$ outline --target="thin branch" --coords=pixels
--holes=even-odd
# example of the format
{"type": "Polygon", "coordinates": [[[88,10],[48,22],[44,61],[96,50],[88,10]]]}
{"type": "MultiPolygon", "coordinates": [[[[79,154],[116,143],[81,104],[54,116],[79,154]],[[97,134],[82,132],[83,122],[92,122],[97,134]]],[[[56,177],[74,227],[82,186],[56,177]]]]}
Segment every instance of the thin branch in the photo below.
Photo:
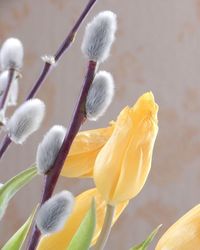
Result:
{"type": "Polygon", "coordinates": [[[2,156],[12,141],[11,140],[8,135],[6,135],[1,143],[0,150],[0,155],[2,156]]]}
{"type": "MultiPolygon", "coordinates": [[[[87,15],[97,0],[89,0],[88,4],[87,5],[83,11],[79,18],[69,33],[64,41],[55,54],[54,58],[56,63],[57,62],[58,62],[61,57],[67,50],[73,42],[76,34],[80,26],[87,15]]],[[[47,76],[47,75],[52,67],[52,65],[48,63],[45,63],[44,67],[40,76],[32,89],[26,99],[26,100],[30,99],[34,96],[41,85],[47,76]]]]}
{"type": "MultiPolygon", "coordinates": [[[[64,41],[55,54],[54,59],[55,57],[55,62],[58,62],[63,54],[65,53],[73,42],[76,34],[77,33],[80,26],[84,20],[91,9],[97,1],[98,0],[89,0],[88,4],[87,5],[83,11],[75,24],[69,33],[64,41]]],[[[50,63],[46,62],[40,75],[37,81],[36,82],[25,100],[28,100],[34,97],[38,90],[39,89],[46,78],[48,74],[53,67],[52,66],[50,63]]],[[[2,143],[1,142],[0,151],[0,160],[7,149],[9,145],[10,145],[12,141],[10,139],[10,142],[6,144],[2,143]]],[[[7,134],[6,136],[3,141],[6,141],[7,134]]]]}
{"type": "MultiPolygon", "coordinates": [[[[80,128],[82,124],[85,120],[85,104],[89,89],[93,81],[95,75],[97,63],[92,61],[90,61],[88,66],[88,70],[85,79],[79,99],[73,117],[68,133],[66,135],[63,143],[50,173],[45,177],[45,184],[41,202],[40,206],[51,197],[55,188],[57,182],[65,160],[68,154],[73,141],[80,128]]],[[[35,224],[33,231],[28,249],[29,250],[35,250],[39,241],[40,236],[40,232],[35,224]]]]}

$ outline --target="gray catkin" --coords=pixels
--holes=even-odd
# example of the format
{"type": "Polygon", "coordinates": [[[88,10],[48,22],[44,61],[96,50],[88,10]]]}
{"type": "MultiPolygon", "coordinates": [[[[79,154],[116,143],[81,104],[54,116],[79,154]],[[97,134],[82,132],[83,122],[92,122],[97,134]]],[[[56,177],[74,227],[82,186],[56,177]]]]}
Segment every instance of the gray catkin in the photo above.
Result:
{"type": "Polygon", "coordinates": [[[85,32],[85,33],[82,44],[82,50],[85,56],[90,60],[98,62],[102,62],[107,59],[109,55],[111,46],[115,38],[115,34],[117,27],[116,16],[113,12],[109,11],[103,11],[105,12],[101,12],[96,16],[94,18],[87,26],[85,32]]]}
{"type": "Polygon", "coordinates": [[[43,204],[39,210],[36,217],[36,222],[37,226],[41,232],[41,233],[45,235],[54,233],[62,229],[67,219],[71,213],[73,209],[74,203],[74,198],[72,194],[68,191],[63,191],[55,195],[43,204]]]}
{"type": "Polygon", "coordinates": [[[21,68],[23,64],[23,57],[24,55],[23,46],[20,40],[16,38],[8,38],[3,44],[0,51],[0,65],[2,70],[6,70],[12,68],[17,70],[21,68]]]}
{"type": "Polygon", "coordinates": [[[88,119],[91,120],[96,120],[103,115],[111,103],[114,95],[114,82],[111,74],[105,71],[101,71],[97,73],[91,86],[86,100],[86,114],[88,119]]]}
{"type": "Polygon", "coordinates": [[[39,128],[43,120],[45,112],[45,105],[41,100],[37,99],[30,99],[21,105],[14,113],[8,121],[6,125],[6,128],[8,132],[8,134],[12,141],[13,141],[18,144],[20,144],[24,142],[29,136],[39,128]]]}
{"type": "Polygon", "coordinates": [[[38,170],[39,173],[42,174],[46,174],[50,169],[52,167],[55,160],[61,147],[65,136],[66,130],[65,128],[59,125],[55,125],[46,133],[42,141],[39,145],[37,151],[36,159],[36,163],[38,170]]]}

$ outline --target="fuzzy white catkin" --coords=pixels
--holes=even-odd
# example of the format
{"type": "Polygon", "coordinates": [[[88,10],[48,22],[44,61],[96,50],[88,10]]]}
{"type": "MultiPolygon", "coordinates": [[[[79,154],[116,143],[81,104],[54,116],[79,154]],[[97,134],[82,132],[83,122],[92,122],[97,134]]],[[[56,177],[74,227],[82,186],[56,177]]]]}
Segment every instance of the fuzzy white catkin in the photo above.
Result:
{"type": "Polygon", "coordinates": [[[19,91],[19,80],[16,78],[15,78],[12,83],[11,86],[9,93],[8,101],[7,105],[10,106],[16,106],[17,104],[18,97],[19,91]]]}
{"type": "MultiPolygon", "coordinates": [[[[15,76],[12,82],[7,96],[3,107],[0,111],[0,121],[3,125],[4,124],[6,123],[6,119],[5,115],[7,107],[9,106],[13,106],[17,104],[18,94],[18,80],[15,76]]],[[[7,71],[3,71],[0,75],[0,101],[1,103],[4,97],[4,94],[6,90],[8,82],[9,74],[9,72],[7,71]]]]}
{"type": "Polygon", "coordinates": [[[86,114],[88,119],[91,120],[95,121],[104,114],[107,109],[111,103],[114,95],[114,83],[113,78],[111,74],[105,71],[101,71],[97,73],[91,86],[86,100],[86,114]]]}
{"type": "Polygon", "coordinates": [[[21,68],[23,64],[23,54],[24,56],[23,46],[21,42],[21,41],[16,38],[8,38],[3,44],[0,51],[0,65],[2,70],[6,70],[12,68],[17,70],[21,68]]]}
{"type": "Polygon", "coordinates": [[[8,71],[3,71],[0,75],[0,98],[1,98],[3,94],[6,89],[6,87],[8,83],[8,79],[9,75],[8,71]]]}
{"type": "MultiPolygon", "coordinates": [[[[5,71],[1,73],[0,76],[0,101],[1,103],[6,89],[6,87],[8,83],[8,71],[5,71]]],[[[0,110],[0,122],[1,124],[5,124],[6,123],[6,119],[5,115],[8,99],[7,97],[4,107],[0,110]]]]}
{"type": "Polygon", "coordinates": [[[82,50],[85,56],[90,60],[98,62],[102,62],[107,59],[109,55],[112,43],[114,42],[116,29],[117,29],[117,25],[116,16],[113,12],[109,11],[103,11],[105,12],[101,12],[96,16],[94,18],[86,27],[85,33],[82,44],[82,50]]]}
{"type": "Polygon", "coordinates": [[[43,235],[50,234],[54,233],[62,229],[65,224],[67,219],[72,212],[74,205],[74,196],[68,191],[62,191],[51,198],[42,205],[38,212],[36,216],[36,222],[37,226],[43,235]]]}
{"type": "Polygon", "coordinates": [[[54,163],[59,151],[61,147],[66,133],[66,129],[64,127],[57,125],[55,125],[46,133],[42,141],[39,145],[37,151],[36,159],[36,163],[39,175],[40,174],[45,174],[50,170],[54,163]]]}
{"type": "MultiPolygon", "coordinates": [[[[18,80],[15,76],[11,84],[11,85],[7,98],[6,97],[5,107],[8,106],[15,106],[17,104],[18,94],[18,80]]],[[[0,76],[0,101],[2,100],[4,92],[5,92],[8,82],[9,75],[9,71],[3,71],[0,76]]]]}
{"type": "Polygon", "coordinates": [[[8,133],[8,134],[12,141],[13,141],[18,144],[20,144],[24,142],[28,137],[30,135],[37,130],[40,126],[44,117],[45,111],[45,105],[41,100],[37,99],[30,99],[24,103],[16,110],[7,123],[6,126],[8,133]]]}

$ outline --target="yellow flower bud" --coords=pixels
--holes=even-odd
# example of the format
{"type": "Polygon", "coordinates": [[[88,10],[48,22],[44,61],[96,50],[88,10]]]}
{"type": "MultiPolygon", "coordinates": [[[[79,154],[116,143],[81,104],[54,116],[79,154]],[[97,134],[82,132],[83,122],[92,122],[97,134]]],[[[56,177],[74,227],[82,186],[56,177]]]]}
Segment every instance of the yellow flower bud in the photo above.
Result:
{"type": "MultiPolygon", "coordinates": [[[[84,217],[88,211],[91,205],[92,199],[95,198],[96,204],[96,227],[92,243],[93,244],[95,243],[99,235],[103,225],[106,209],[106,204],[105,202],[96,188],[85,191],[78,196],[77,196],[75,201],[75,205],[74,209],[72,213],[69,217],[63,229],[60,231],[51,235],[43,237],[38,245],[37,250],[53,250],[57,249],[62,250],[66,250],[72,238],[76,232],[84,217]]],[[[113,225],[128,204],[128,202],[123,202],[116,207],[113,223],[113,225]]]]}
{"type": "Polygon", "coordinates": [[[156,247],[156,250],[195,250],[199,249],[200,245],[200,204],[199,204],[189,211],[174,224],[169,228],[161,238],[158,243],[156,247]]]}
{"type": "Polygon", "coordinates": [[[154,144],[158,132],[157,119],[158,105],[155,103],[153,94],[149,92],[141,96],[133,107],[126,107],[121,111],[115,124],[114,130],[111,136],[105,145],[99,153],[96,160],[94,168],[94,180],[98,189],[108,204],[115,205],[123,201],[129,200],[137,195],[145,184],[148,175],[151,167],[152,156],[154,144]]]}
{"type": "Polygon", "coordinates": [[[68,156],[64,164],[61,174],[62,176],[71,177],[92,177],[93,173],[93,169],[96,158],[98,154],[101,149],[105,144],[111,135],[113,131],[113,126],[111,125],[110,127],[104,128],[79,132],[77,136],[75,138],[71,148],[68,156]]]}

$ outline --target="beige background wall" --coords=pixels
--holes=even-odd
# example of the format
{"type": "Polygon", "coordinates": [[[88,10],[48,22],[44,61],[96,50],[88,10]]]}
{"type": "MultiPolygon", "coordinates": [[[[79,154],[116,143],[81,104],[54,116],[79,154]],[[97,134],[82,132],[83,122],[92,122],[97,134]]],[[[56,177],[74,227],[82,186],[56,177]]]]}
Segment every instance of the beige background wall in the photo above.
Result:
{"type": "MultiPolygon", "coordinates": [[[[154,227],[163,222],[163,231],[174,221],[189,209],[199,202],[200,164],[200,23],[200,0],[194,0],[100,0],[86,20],[88,21],[99,11],[109,9],[117,13],[119,26],[117,34],[117,39],[112,50],[112,56],[100,67],[113,73],[116,84],[116,96],[114,101],[105,116],[96,123],[87,123],[83,129],[106,126],[108,121],[115,118],[123,106],[133,104],[138,96],[149,90],[153,91],[156,99],[160,106],[159,117],[160,130],[156,145],[152,169],[147,184],[139,196],[132,202],[114,227],[106,249],[125,250],[129,248],[131,244],[140,242],[154,227]]],[[[25,49],[25,63],[23,71],[23,77],[20,87],[20,103],[40,72],[42,66],[41,55],[54,53],[60,43],[85,4],[87,0],[0,0],[0,45],[7,37],[16,36],[23,41],[25,49]]],[[[53,72],[39,92],[38,97],[44,100],[47,105],[47,113],[43,127],[22,146],[12,145],[2,161],[0,169],[0,182],[4,182],[10,177],[29,166],[35,159],[36,148],[44,132],[55,123],[67,125],[70,119],[73,107],[83,79],[86,64],[80,50],[80,46],[86,21],[78,34],[75,44],[53,72]]],[[[39,198],[42,179],[38,178],[33,183],[19,193],[10,205],[5,218],[0,225],[0,247],[24,221],[39,198]]],[[[68,188],[77,194],[93,184],[86,181],[70,180],[61,178],[58,189],[68,188]]]]}

